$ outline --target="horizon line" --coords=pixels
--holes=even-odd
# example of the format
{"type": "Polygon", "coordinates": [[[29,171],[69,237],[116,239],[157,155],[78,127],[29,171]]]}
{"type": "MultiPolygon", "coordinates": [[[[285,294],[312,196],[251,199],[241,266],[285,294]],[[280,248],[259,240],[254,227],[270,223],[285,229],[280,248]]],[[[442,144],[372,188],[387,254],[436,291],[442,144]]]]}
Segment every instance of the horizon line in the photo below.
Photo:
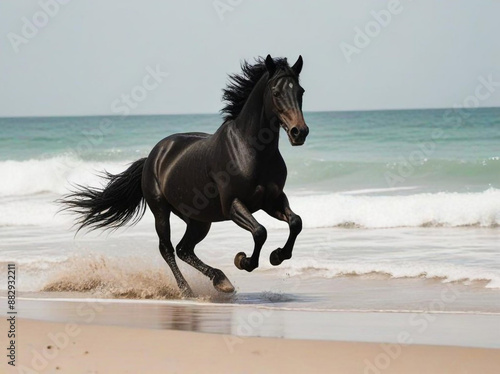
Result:
{"type": "MultiPolygon", "coordinates": [[[[214,115],[221,114],[218,112],[195,112],[191,113],[150,113],[148,114],[144,113],[124,115],[116,114],[86,114],[64,115],[31,115],[25,116],[21,115],[17,116],[0,116],[0,119],[34,118],[70,118],[93,117],[134,117],[157,116],[166,116],[209,115],[214,115]]],[[[413,111],[436,110],[458,109],[457,108],[447,107],[433,107],[431,108],[404,108],[382,109],[361,109],[339,110],[318,110],[302,111],[305,113],[332,113],[337,112],[341,113],[352,112],[367,112],[390,111],[413,111]]],[[[486,107],[464,108],[468,110],[475,109],[487,109],[500,108],[500,106],[484,106],[486,107]]]]}

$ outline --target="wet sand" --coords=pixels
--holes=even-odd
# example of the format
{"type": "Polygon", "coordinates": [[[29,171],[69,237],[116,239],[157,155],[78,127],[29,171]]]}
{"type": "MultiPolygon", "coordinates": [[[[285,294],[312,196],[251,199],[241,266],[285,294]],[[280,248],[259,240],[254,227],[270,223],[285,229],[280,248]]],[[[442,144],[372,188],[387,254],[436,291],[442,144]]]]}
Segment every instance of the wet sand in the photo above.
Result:
{"type": "MultiPolygon", "coordinates": [[[[500,315],[493,313],[475,313],[453,312],[440,313],[427,311],[385,312],[342,310],[322,310],[282,306],[278,301],[274,305],[236,304],[226,304],[203,301],[181,300],[157,300],[91,299],[75,298],[73,294],[40,293],[35,297],[22,297],[17,299],[18,317],[49,322],[67,322],[79,324],[108,325],[148,329],[175,330],[240,336],[269,337],[292,339],[398,343],[398,337],[403,331],[408,334],[412,344],[448,345],[468,347],[500,348],[500,315]]],[[[7,301],[0,297],[0,302],[7,301]]]]}
{"type": "MultiPolygon", "coordinates": [[[[500,362],[499,350],[457,347],[320,341],[270,338],[239,337],[223,334],[210,334],[171,330],[137,329],[125,327],[56,323],[19,319],[17,323],[18,336],[16,369],[3,364],[8,373],[16,373],[22,369],[26,372],[49,373],[206,373],[210,372],[225,373],[302,373],[306,372],[321,373],[456,373],[463,372],[489,374],[497,373],[500,362]]],[[[4,331],[8,326],[3,318],[0,327],[4,331]]]]}

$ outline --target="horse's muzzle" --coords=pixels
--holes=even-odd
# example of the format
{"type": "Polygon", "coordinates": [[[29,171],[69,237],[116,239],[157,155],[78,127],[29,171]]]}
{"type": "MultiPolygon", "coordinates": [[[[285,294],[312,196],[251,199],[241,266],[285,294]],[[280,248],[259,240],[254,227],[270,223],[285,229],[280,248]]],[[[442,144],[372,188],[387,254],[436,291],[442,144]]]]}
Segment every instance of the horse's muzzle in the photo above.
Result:
{"type": "Polygon", "coordinates": [[[304,120],[303,115],[301,111],[289,111],[284,113],[280,116],[281,121],[281,125],[287,133],[290,143],[294,146],[303,145],[309,132],[309,129],[304,120]]]}
{"type": "Polygon", "coordinates": [[[302,145],[303,145],[309,132],[309,129],[307,125],[304,124],[300,126],[295,126],[290,129],[288,133],[290,142],[293,146],[302,145]]]}

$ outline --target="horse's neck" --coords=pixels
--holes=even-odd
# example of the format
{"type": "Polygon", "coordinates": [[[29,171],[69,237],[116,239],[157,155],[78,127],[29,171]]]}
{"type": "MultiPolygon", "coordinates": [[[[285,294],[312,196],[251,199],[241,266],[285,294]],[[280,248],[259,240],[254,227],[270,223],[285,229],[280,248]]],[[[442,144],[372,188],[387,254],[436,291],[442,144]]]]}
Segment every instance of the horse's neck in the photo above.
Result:
{"type": "Polygon", "coordinates": [[[274,130],[265,114],[263,98],[267,80],[263,78],[257,84],[253,90],[238,117],[235,121],[240,132],[246,141],[260,154],[273,153],[278,150],[279,136],[279,126],[278,131],[274,130]]]}

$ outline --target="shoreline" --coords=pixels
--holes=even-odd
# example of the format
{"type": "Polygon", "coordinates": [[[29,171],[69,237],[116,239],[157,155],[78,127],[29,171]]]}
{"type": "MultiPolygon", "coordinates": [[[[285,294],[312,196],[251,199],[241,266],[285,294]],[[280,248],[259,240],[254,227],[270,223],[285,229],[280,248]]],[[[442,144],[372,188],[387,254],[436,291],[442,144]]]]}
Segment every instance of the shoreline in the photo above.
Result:
{"type": "Polygon", "coordinates": [[[315,340],[334,341],[398,343],[401,333],[408,335],[410,344],[426,345],[489,348],[500,348],[500,314],[496,313],[431,312],[426,310],[402,312],[396,311],[309,310],[286,307],[246,304],[227,304],[194,300],[153,300],[74,298],[69,297],[59,298],[55,297],[49,298],[45,294],[46,298],[39,297],[31,298],[17,297],[18,318],[36,320],[41,322],[58,323],[66,322],[87,325],[112,326],[157,330],[174,330],[244,337],[265,337],[315,341],[315,340]]]}
{"type": "MultiPolygon", "coordinates": [[[[17,326],[19,337],[16,344],[16,368],[8,367],[10,373],[22,368],[40,373],[56,372],[85,373],[137,372],[160,373],[168,372],[191,373],[209,372],[230,373],[273,372],[301,373],[305,372],[334,373],[434,373],[479,372],[485,374],[496,373],[500,363],[499,349],[491,349],[422,345],[403,345],[389,344],[248,337],[168,330],[137,329],[125,327],[55,323],[20,319],[17,326]]],[[[2,318],[1,329],[5,331],[6,321],[2,318]]]]}

